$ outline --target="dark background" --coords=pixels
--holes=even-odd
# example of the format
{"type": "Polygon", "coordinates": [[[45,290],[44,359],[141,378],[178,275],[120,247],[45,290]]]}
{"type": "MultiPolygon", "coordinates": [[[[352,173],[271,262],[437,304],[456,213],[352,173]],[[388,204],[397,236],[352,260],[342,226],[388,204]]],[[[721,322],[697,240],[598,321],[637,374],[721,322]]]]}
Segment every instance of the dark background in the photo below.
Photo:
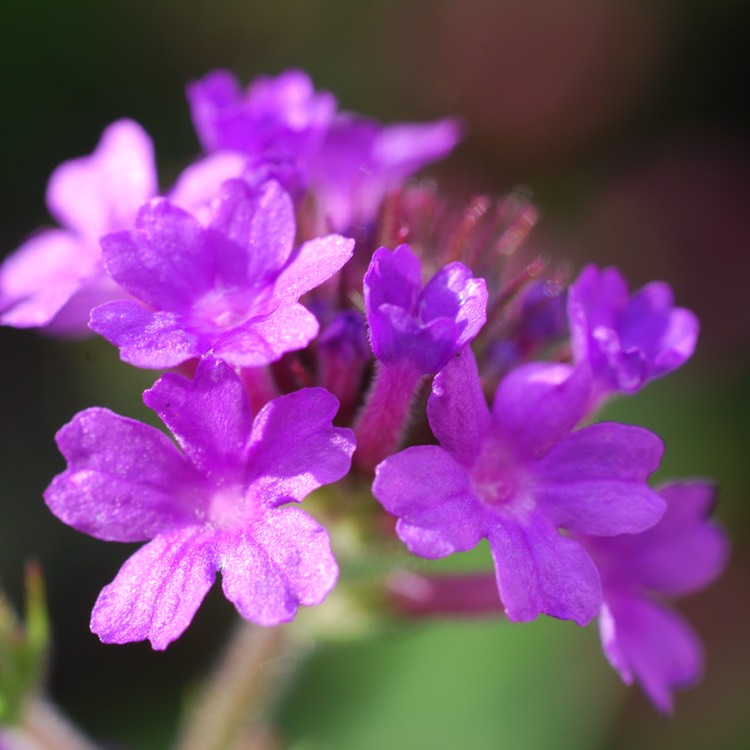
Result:
{"type": "MultiPolygon", "coordinates": [[[[743,748],[750,745],[748,506],[750,491],[747,451],[750,320],[750,219],[749,6],[732,0],[567,0],[381,0],[375,3],[326,0],[267,2],[132,0],[128,2],[5,0],[0,15],[1,256],[15,249],[34,228],[50,222],[42,200],[47,177],[59,162],[91,152],[105,126],[121,116],[138,120],[154,138],[163,189],[198,150],[183,97],[184,83],[218,66],[232,67],[243,80],[295,66],[307,69],[318,87],[334,91],[342,107],[389,121],[461,116],[467,125],[467,140],[439,170],[454,185],[499,194],[521,183],[530,187],[543,215],[531,244],[556,258],[621,266],[634,288],[656,277],[672,282],[678,303],[696,310],[704,325],[698,351],[686,368],[631,400],[613,405],[609,416],[650,427],[667,441],[663,476],[713,476],[722,487],[718,514],[734,541],[733,559],[722,582],[681,606],[704,637],[709,665],[703,685],[678,697],[676,718],[661,720],[637,691],[624,689],[601,657],[595,631],[549,620],[520,627],[497,622],[415,625],[362,642],[326,644],[311,658],[278,715],[288,746],[301,749],[406,747],[621,748],[743,748]]],[[[0,331],[0,584],[19,607],[24,561],[40,558],[46,577],[55,638],[50,693],[78,723],[116,747],[167,747],[183,700],[210,664],[234,615],[216,590],[182,639],[160,654],[145,645],[104,646],[87,630],[91,604],[129,552],[126,545],[103,544],[66,528],[47,512],[40,494],[63,464],[51,437],[78,409],[100,404],[137,418],[147,418],[139,394],[154,378],[120,364],[113,349],[100,341],[68,343],[45,339],[35,332],[0,331]]]]}

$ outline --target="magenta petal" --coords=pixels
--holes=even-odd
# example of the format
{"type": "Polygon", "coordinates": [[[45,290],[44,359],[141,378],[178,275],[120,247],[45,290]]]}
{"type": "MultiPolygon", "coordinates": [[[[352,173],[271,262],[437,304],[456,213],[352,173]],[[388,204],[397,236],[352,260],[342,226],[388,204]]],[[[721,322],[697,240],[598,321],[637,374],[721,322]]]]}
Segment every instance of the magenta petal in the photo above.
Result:
{"type": "Polygon", "coordinates": [[[431,394],[428,401],[427,412],[430,427],[443,448],[449,452],[456,460],[465,465],[470,465],[479,454],[485,437],[490,427],[490,413],[480,383],[476,360],[470,348],[465,347],[460,353],[453,357],[434,379],[431,394]]]}
{"type": "Polygon", "coordinates": [[[279,308],[264,317],[254,318],[220,336],[213,347],[213,353],[230,364],[242,367],[257,367],[278,360],[284,353],[304,348],[318,333],[319,325],[315,316],[299,303],[279,308]]]}
{"type": "Polygon", "coordinates": [[[60,165],[52,174],[47,189],[47,204],[52,214],[64,225],[93,242],[104,233],[126,228],[132,221],[139,207],[157,192],[156,171],[151,140],[139,124],[129,120],[120,120],[106,128],[95,151],[89,156],[68,161],[60,165]]]}
{"type": "Polygon", "coordinates": [[[173,374],[164,374],[143,396],[144,403],[156,412],[177,439],[185,454],[198,469],[205,474],[240,463],[251,430],[252,418],[247,397],[239,377],[221,360],[208,357],[201,360],[192,380],[173,374]]]}
{"type": "Polygon", "coordinates": [[[252,476],[248,478],[249,492],[261,502],[275,505],[292,501],[299,502],[311,492],[324,484],[336,481],[345,475],[349,470],[355,445],[352,430],[334,427],[331,422],[339,407],[338,400],[323,388],[306,388],[274,399],[261,410],[255,419],[249,444],[247,463],[251,468],[252,476]]]}
{"type": "Polygon", "coordinates": [[[485,535],[487,523],[484,510],[474,491],[466,471],[448,452],[437,446],[416,446],[391,456],[377,466],[372,489],[374,496],[388,512],[398,517],[397,534],[412,553],[428,558],[440,558],[456,552],[466,551],[475,547],[485,535]]]}
{"type": "Polygon", "coordinates": [[[47,230],[31,238],[6,260],[0,268],[0,307],[3,311],[0,323],[16,327],[34,327],[47,325],[81,287],[95,268],[98,260],[98,247],[91,248],[68,232],[60,230],[47,230]]]}
{"type": "Polygon", "coordinates": [[[154,369],[164,369],[175,366],[202,353],[201,343],[196,335],[186,330],[181,316],[168,312],[152,312],[135,302],[125,300],[106,303],[94,309],[91,314],[90,328],[119,348],[121,359],[138,367],[154,369]]]}
{"type": "Polygon", "coordinates": [[[214,532],[193,526],[159,536],[132,555],[122,567],[114,580],[102,590],[92,612],[91,629],[104,643],[124,643],[149,639],[156,650],[163,650],[186,629],[214,581],[217,565],[214,550],[214,532]]]}
{"type": "Polygon", "coordinates": [[[59,449],[68,461],[69,468],[55,478],[45,492],[45,499],[52,512],[65,523],[83,532],[104,540],[127,542],[146,540],[161,532],[195,522],[195,497],[188,501],[188,489],[201,481],[168,438],[155,428],[117,415],[105,409],[93,408],[80,413],[57,433],[56,439],[59,449]],[[180,500],[180,492],[185,492],[185,503],[180,500]]]}
{"type": "Polygon", "coordinates": [[[257,190],[251,188],[242,180],[237,179],[225,182],[214,205],[214,216],[211,222],[211,229],[217,231],[228,240],[245,249],[247,267],[246,276],[241,283],[260,284],[270,284],[288,262],[293,249],[295,230],[294,210],[290,197],[277,182],[270,181],[257,190]]]}
{"type": "Polygon", "coordinates": [[[508,618],[514,621],[523,622],[534,620],[540,613],[563,619],[570,619],[585,626],[596,614],[601,604],[601,585],[596,566],[581,545],[574,541],[563,537],[542,517],[529,514],[523,521],[508,516],[487,535],[495,564],[499,590],[508,618]]]}
{"type": "Polygon", "coordinates": [[[707,518],[714,504],[716,489],[706,482],[692,481],[667,485],[659,490],[659,494],[667,503],[667,511],[657,525],[641,534],[621,536],[595,542],[595,549],[600,551],[607,577],[634,588],[650,590],[669,596],[676,596],[701,589],[716,579],[725,567],[729,550],[729,543],[722,529],[707,518]]]}
{"type": "Polygon", "coordinates": [[[279,275],[274,286],[275,298],[285,303],[295,302],[306,292],[317,287],[340,270],[352,256],[355,240],[333,234],[311,240],[302,244],[286,267],[279,275]]]}
{"type": "Polygon", "coordinates": [[[425,286],[420,303],[419,316],[421,320],[426,321],[438,318],[448,318],[455,321],[460,332],[454,344],[457,348],[474,339],[486,321],[486,309],[488,294],[484,279],[474,278],[471,269],[458,261],[447,265],[438,271],[425,286]]]}
{"type": "Polygon", "coordinates": [[[213,249],[207,242],[202,226],[189,214],[162,198],[157,198],[142,207],[137,216],[135,230],[110,234],[101,239],[102,255],[106,269],[119,285],[152,308],[174,311],[189,311],[194,301],[211,287],[216,271],[216,261],[213,249]]]}
{"type": "Polygon", "coordinates": [[[532,363],[515,369],[505,377],[498,387],[493,404],[493,417],[501,432],[521,456],[527,458],[540,456],[567,434],[581,420],[590,395],[591,379],[588,368],[584,366],[573,368],[564,364],[532,363]]]}
{"type": "Polygon", "coordinates": [[[598,423],[577,431],[564,438],[533,466],[533,497],[555,525],[586,534],[605,535],[641,532],[653,526],[663,516],[666,506],[663,499],[646,485],[647,477],[657,468],[664,448],[658,437],[642,428],[612,423],[598,423]]]}
{"type": "Polygon", "coordinates": [[[600,617],[600,633],[604,652],[611,664],[629,685],[634,675],[652,702],[662,713],[669,714],[673,709],[672,691],[677,688],[688,687],[700,679],[703,668],[703,652],[699,639],[685,620],[670,609],[641,597],[605,592],[606,601],[600,617]]]}
{"type": "Polygon", "coordinates": [[[320,525],[302,510],[294,507],[285,507],[256,519],[244,529],[223,532],[217,539],[217,551],[221,560],[222,586],[226,597],[233,602],[243,617],[260,625],[269,626],[292,620],[300,605],[310,606],[321,603],[336,584],[338,567],[331,551],[328,535],[320,525]]]}

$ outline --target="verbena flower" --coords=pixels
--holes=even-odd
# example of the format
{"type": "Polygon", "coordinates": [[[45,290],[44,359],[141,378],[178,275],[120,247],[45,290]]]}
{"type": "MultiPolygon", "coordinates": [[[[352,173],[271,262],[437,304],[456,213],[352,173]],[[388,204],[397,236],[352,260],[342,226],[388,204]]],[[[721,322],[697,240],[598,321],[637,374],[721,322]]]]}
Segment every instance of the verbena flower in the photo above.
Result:
{"type": "Polygon", "coordinates": [[[65,162],[54,171],[48,184],[46,200],[50,212],[64,228],[41,231],[30,239],[5,261],[0,271],[0,323],[16,327],[46,327],[50,332],[74,336],[89,335],[87,325],[91,308],[99,303],[127,295],[106,274],[101,264],[100,235],[129,227],[139,207],[157,192],[157,181],[151,140],[138,124],[129,120],[120,120],[106,128],[94,152],[89,156],[65,162]]]}
{"type": "Polygon", "coordinates": [[[587,624],[601,605],[601,587],[596,567],[581,544],[559,533],[559,529],[595,535],[609,535],[640,532],[654,525],[664,512],[665,502],[646,485],[646,479],[658,466],[663,447],[656,436],[640,428],[611,423],[596,424],[571,432],[583,414],[590,386],[585,368],[574,370],[564,365],[536,364],[516,369],[500,383],[491,412],[485,402],[473,356],[468,349],[456,357],[436,376],[428,405],[428,420],[439,445],[414,446],[388,458],[377,467],[372,492],[386,510],[398,517],[396,533],[414,554],[435,559],[473,548],[483,537],[488,540],[495,564],[498,587],[508,618],[518,621],[532,620],[540,613],[587,624]]]}
{"type": "Polygon", "coordinates": [[[483,279],[474,278],[471,270],[460,262],[449,263],[423,285],[420,261],[407,245],[401,245],[392,252],[386,248],[380,248],[374,254],[363,282],[365,305],[372,349],[377,360],[386,365],[402,364],[423,375],[437,373],[456,352],[475,337],[486,321],[487,289],[483,279]]]}
{"type": "Polygon", "coordinates": [[[660,601],[664,598],[672,598],[698,591],[714,581],[724,569],[728,552],[728,541],[719,527],[708,519],[715,502],[715,488],[706,482],[690,481],[666,485],[659,491],[668,506],[665,514],[654,527],[640,534],[581,540],[590,551],[601,573],[604,596],[599,625],[605,655],[627,684],[637,679],[655,706],[664,713],[671,713],[673,707],[672,690],[695,684],[701,676],[703,656],[698,637],[684,619],[660,601]]]}
{"type": "Polygon", "coordinates": [[[168,368],[210,352],[231,364],[246,367],[268,364],[288,351],[305,347],[319,331],[317,318],[298,302],[300,296],[329,278],[351,257],[354,242],[337,235],[315,238],[294,249],[295,221],[290,197],[273,181],[256,191],[238,179],[224,183],[209,226],[204,228],[194,217],[163,199],[156,199],[139,210],[135,230],[106,235],[102,240],[104,263],[112,277],[136,299],[109,302],[92,311],[90,327],[120,348],[121,359],[142,368],[168,368]]]}
{"type": "Polygon", "coordinates": [[[292,620],[299,605],[316,605],[324,599],[336,582],[337,569],[325,530],[302,510],[286,504],[298,502],[322,485],[339,479],[348,472],[354,445],[351,430],[331,426],[339,403],[323,388],[304,389],[269,402],[253,419],[241,381],[223,361],[207,357],[199,365],[192,381],[177,375],[165,374],[144,396],[144,402],[155,411],[175,436],[181,451],[159,430],[99,408],[85,410],[57,433],[57,444],[68,462],[68,469],[56,477],[44,495],[49,508],[66,524],[102,540],[128,542],[151,540],[125,563],[113,582],[103,589],[93,609],[91,628],[103,641],[119,643],[149,639],[155,649],[163,649],[184,631],[220,570],[223,590],[243,617],[265,626],[292,620]]]}
{"type": "Polygon", "coordinates": [[[196,131],[207,154],[225,151],[242,153],[248,160],[247,180],[257,183],[259,175],[279,180],[285,188],[296,195],[309,187],[326,225],[336,231],[350,231],[353,225],[371,222],[388,190],[429,163],[445,156],[454,148],[460,137],[460,128],[455,120],[446,119],[433,123],[384,126],[373,120],[356,115],[338,112],[335,98],[329,92],[316,92],[308,76],[299,70],[289,70],[276,77],[258,77],[243,92],[235,76],[226,70],[217,70],[188,86],[187,94],[196,131]]]}
{"type": "Polygon", "coordinates": [[[650,380],[663,376],[682,365],[693,353],[697,340],[699,325],[696,317],[689,310],[674,307],[671,288],[663,282],[651,282],[630,296],[624,278],[615,267],[600,271],[595,265],[587,265],[570,288],[568,298],[569,317],[573,350],[576,361],[588,361],[594,374],[593,402],[597,403],[611,394],[636,392],[650,380]]]}

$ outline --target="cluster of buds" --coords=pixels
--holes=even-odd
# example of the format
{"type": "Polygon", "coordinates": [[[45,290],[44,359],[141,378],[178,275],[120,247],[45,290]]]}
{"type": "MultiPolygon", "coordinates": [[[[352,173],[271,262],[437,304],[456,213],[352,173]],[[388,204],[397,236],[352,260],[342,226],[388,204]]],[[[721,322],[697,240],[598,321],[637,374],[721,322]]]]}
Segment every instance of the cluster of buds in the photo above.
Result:
{"type": "Polygon", "coordinates": [[[530,621],[543,614],[584,625],[598,617],[605,655],[627,683],[636,678],[660,711],[671,711],[673,689],[696,681],[701,671],[701,647],[691,628],[662,599],[698,590],[719,576],[727,555],[727,539],[709,518],[716,492],[709,482],[694,479],[653,488],[647,483],[663,456],[661,439],[642,427],[595,421],[597,410],[611,398],[631,394],[682,365],[693,353],[699,328],[694,314],[674,306],[669,285],[654,282],[631,294],[618,270],[586,266],[576,278],[521,249],[537,213],[522,192],[494,201],[481,196],[456,207],[431,183],[408,178],[451,151],[461,135],[456,121],[386,126],[342,111],[299,70],[256,80],[244,92],[231,74],[219,70],[187,87],[192,116],[204,152],[164,195],[158,192],[151,141],[138,124],[121,120],[108,127],[92,155],[60,165],[50,180],[46,203],[62,227],[35,234],[0,267],[0,323],[70,336],[97,333],[114,344],[127,364],[165,372],[142,397],[173,435],[98,407],[84,410],[58,432],[57,443],[68,464],[44,493],[49,510],[73,528],[106,541],[148,542],[127,561],[93,606],[91,629],[105,642],[149,641],[160,650],[182,634],[220,571],[224,593],[245,619],[266,627],[291,621],[301,606],[321,605],[352,559],[392,554],[397,539],[417,558],[441,558],[488,543],[495,570],[448,577],[410,567],[408,554],[396,555],[379,581],[381,606],[405,617],[504,612],[511,621],[530,621]],[[355,547],[336,538],[340,527],[360,529],[355,547]],[[314,492],[315,518],[297,505],[314,492]]]}

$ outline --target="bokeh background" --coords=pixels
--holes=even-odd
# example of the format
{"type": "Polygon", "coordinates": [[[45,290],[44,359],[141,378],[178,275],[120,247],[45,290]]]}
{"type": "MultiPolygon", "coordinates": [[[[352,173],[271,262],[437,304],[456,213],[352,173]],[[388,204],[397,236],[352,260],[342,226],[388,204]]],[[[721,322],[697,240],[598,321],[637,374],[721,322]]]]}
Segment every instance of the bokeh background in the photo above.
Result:
{"type": "MultiPolygon", "coordinates": [[[[235,0],[127,0],[4,0],[0,17],[0,211],[0,255],[10,252],[36,227],[50,222],[42,200],[48,174],[63,160],[91,152],[106,124],[120,117],[134,117],[154,137],[163,187],[198,153],[183,94],[184,83],[222,65],[245,79],[295,66],[308,70],[318,87],[334,91],[343,107],[388,121],[460,116],[468,126],[466,142],[437,171],[454,185],[499,195],[517,185],[529,186],[543,216],[530,241],[535,248],[579,268],[586,260],[621,266],[634,288],[656,277],[672,282],[678,302],[695,310],[704,324],[699,349],[686,368],[637,397],[613,406],[609,416],[650,427],[667,441],[662,476],[713,476],[722,487],[718,514],[733,539],[733,558],[721,583],[681,604],[704,638],[709,661],[702,685],[679,696],[674,719],[660,719],[636,689],[626,689],[604,662],[594,630],[548,620],[521,627],[500,622],[413,624],[364,641],[326,643],[312,655],[277,712],[283,746],[301,750],[431,747],[626,749],[750,748],[750,564],[750,476],[747,433],[750,345],[750,5],[734,0],[362,0],[235,0]]],[[[46,511],[40,493],[63,465],[51,437],[78,409],[101,404],[139,419],[147,416],[139,394],[154,378],[120,364],[112,347],[97,341],[62,343],[28,332],[0,329],[0,584],[17,607],[22,603],[23,563],[33,557],[42,561],[55,635],[49,691],[74,720],[112,748],[167,748],[183,701],[209,667],[233,616],[233,609],[214,591],[183,638],[161,654],[144,645],[104,646],[87,630],[91,604],[131,550],[90,539],[63,526],[46,511]]]]}

